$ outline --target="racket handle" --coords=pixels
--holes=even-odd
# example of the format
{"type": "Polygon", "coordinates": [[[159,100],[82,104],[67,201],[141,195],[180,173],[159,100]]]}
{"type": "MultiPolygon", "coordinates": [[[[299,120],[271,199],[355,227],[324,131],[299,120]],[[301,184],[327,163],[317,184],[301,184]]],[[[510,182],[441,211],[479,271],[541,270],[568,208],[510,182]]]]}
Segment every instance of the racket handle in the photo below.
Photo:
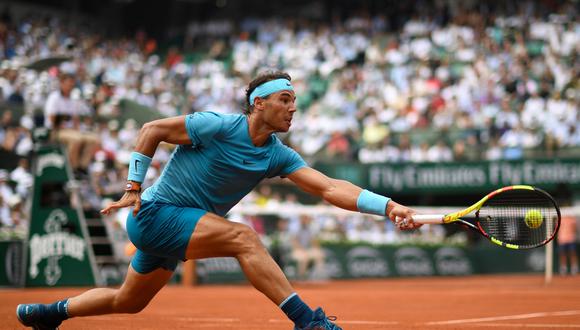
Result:
{"type": "Polygon", "coordinates": [[[440,214],[428,214],[426,215],[414,215],[413,217],[413,221],[417,223],[426,224],[444,224],[443,220],[445,216],[446,215],[440,214]]]}

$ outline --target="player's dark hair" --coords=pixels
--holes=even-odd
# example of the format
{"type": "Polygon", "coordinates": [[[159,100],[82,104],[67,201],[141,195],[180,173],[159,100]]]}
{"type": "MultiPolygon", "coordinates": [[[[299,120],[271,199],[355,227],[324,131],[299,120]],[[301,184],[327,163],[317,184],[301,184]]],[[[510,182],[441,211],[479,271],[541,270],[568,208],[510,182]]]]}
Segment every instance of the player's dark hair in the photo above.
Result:
{"type": "Polygon", "coordinates": [[[249,99],[252,92],[259,86],[269,81],[279,79],[286,79],[291,81],[291,77],[288,73],[281,71],[267,71],[260,74],[250,82],[246,91],[246,95],[245,100],[246,106],[244,111],[245,115],[251,113],[253,109],[253,105],[251,105],[249,99]]]}

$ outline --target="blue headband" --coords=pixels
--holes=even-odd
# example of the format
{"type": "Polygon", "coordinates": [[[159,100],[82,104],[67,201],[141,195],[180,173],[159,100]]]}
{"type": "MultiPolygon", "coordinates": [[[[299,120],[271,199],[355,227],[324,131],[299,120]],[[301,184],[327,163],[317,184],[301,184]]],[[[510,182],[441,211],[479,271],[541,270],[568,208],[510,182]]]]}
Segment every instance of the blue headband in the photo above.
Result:
{"type": "Polygon", "coordinates": [[[250,105],[254,106],[254,100],[257,96],[262,98],[279,91],[286,90],[294,90],[289,80],[282,78],[279,79],[271,80],[255,88],[255,89],[250,95],[249,102],[250,100],[250,105]]]}

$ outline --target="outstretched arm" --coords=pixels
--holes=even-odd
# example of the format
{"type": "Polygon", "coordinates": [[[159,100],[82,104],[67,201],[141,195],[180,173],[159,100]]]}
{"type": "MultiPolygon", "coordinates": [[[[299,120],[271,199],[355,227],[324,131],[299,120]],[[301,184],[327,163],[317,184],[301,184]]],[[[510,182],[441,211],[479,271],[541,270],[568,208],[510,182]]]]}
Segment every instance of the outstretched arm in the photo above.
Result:
{"type": "MultiPolygon", "coordinates": [[[[140,131],[134,151],[145,161],[146,158],[152,158],[158,146],[161,142],[165,142],[173,144],[190,144],[191,142],[186,130],[185,120],[185,116],[180,116],[156,120],[145,124],[140,131]]],[[[114,209],[126,207],[134,205],[133,215],[136,216],[141,207],[140,188],[140,180],[134,180],[128,184],[136,184],[140,189],[134,190],[126,191],[120,200],[110,204],[100,212],[103,214],[108,214],[114,209]]],[[[148,165],[142,164],[141,171],[146,172],[148,165]]],[[[130,166],[138,167],[137,164],[130,164],[130,166]]],[[[139,163],[140,159],[135,160],[139,163]]]]}
{"type": "MultiPolygon", "coordinates": [[[[359,197],[363,191],[363,189],[347,181],[343,180],[333,179],[314,169],[309,167],[304,167],[287,176],[287,177],[303,190],[311,194],[321,197],[326,201],[338,207],[353,211],[359,211],[359,197]]],[[[384,208],[384,215],[397,224],[402,229],[412,229],[421,226],[412,222],[412,216],[416,211],[390,200],[384,208]]]]}

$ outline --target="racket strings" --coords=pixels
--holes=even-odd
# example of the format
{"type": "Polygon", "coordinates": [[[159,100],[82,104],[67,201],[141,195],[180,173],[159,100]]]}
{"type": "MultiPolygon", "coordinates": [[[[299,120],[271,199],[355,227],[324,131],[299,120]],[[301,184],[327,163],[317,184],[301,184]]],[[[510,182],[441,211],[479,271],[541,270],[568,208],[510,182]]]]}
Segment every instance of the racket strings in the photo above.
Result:
{"type": "Polygon", "coordinates": [[[559,223],[559,213],[552,199],[540,192],[533,190],[511,190],[500,193],[494,196],[484,203],[478,214],[479,223],[484,232],[498,240],[505,243],[517,245],[522,248],[538,246],[545,242],[553,236],[557,230],[559,223]]]}

